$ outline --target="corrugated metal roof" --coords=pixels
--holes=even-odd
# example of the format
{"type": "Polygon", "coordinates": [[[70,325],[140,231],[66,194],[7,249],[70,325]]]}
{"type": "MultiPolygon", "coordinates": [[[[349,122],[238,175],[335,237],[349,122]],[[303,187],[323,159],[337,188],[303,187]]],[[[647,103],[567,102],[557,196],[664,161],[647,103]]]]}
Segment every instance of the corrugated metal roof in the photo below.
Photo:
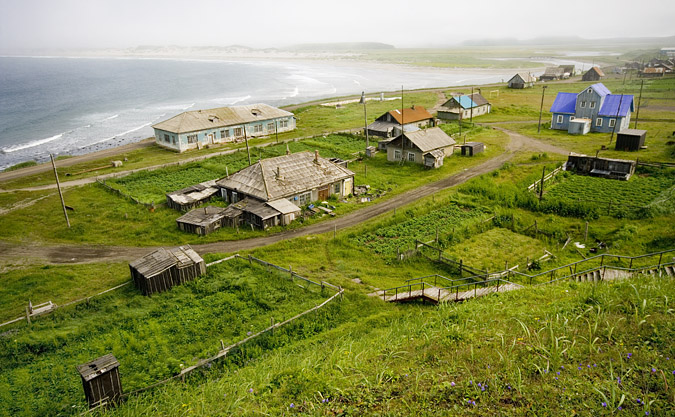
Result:
{"type": "Polygon", "coordinates": [[[433,117],[424,107],[420,106],[414,106],[411,108],[403,108],[403,118],[401,118],[401,110],[397,109],[388,112],[399,124],[404,123],[414,123],[426,120],[433,119],[433,117]]]}
{"type": "Polygon", "coordinates": [[[288,200],[283,198],[265,203],[282,214],[288,214],[298,212],[302,211],[300,208],[288,200]]]}
{"type": "Polygon", "coordinates": [[[487,104],[489,104],[488,100],[484,98],[481,94],[476,92],[477,93],[470,94],[469,96],[477,106],[481,106],[487,104]]]}
{"type": "Polygon", "coordinates": [[[519,72],[514,75],[509,81],[510,83],[514,78],[519,77],[524,83],[535,82],[536,80],[534,76],[533,76],[529,73],[519,72]]]}
{"type": "Polygon", "coordinates": [[[603,77],[606,75],[604,73],[599,67],[595,66],[590,69],[589,70],[588,72],[594,71],[595,72],[600,76],[603,77]]]}
{"type": "Polygon", "coordinates": [[[559,92],[549,112],[556,113],[564,113],[573,114],[575,113],[576,105],[577,94],[564,92],[559,92]]]}
{"type": "Polygon", "coordinates": [[[590,88],[594,89],[599,95],[603,97],[612,93],[610,91],[604,84],[600,83],[597,83],[592,85],[591,84],[590,88]]]}
{"type": "Polygon", "coordinates": [[[617,133],[621,135],[640,136],[646,134],[647,130],[633,129],[625,129],[620,131],[617,133]]]}
{"type": "Polygon", "coordinates": [[[263,103],[249,105],[226,107],[202,110],[197,110],[185,112],[166,120],[152,126],[153,128],[179,134],[236,125],[258,121],[263,122],[267,120],[283,117],[293,116],[292,113],[274,107],[263,103]]]}
{"type": "Polygon", "coordinates": [[[463,96],[456,96],[451,99],[458,103],[461,107],[465,109],[469,109],[475,107],[477,107],[476,103],[468,96],[467,96],[461,95],[463,96]]]}
{"type": "Polygon", "coordinates": [[[178,218],[176,221],[182,223],[205,227],[218,221],[224,217],[223,213],[226,209],[221,207],[207,206],[207,207],[195,209],[178,218]]]}
{"type": "Polygon", "coordinates": [[[610,94],[605,97],[602,107],[598,113],[599,116],[616,116],[625,117],[628,113],[633,111],[633,95],[622,95],[610,94]]]}
{"type": "MultiPolygon", "coordinates": [[[[442,130],[438,127],[430,128],[413,132],[405,133],[405,137],[409,140],[424,153],[429,152],[433,150],[445,148],[453,145],[456,143],[454,139],[449,136],[442,130]]],[[[395,141],[390,142],[391,146],[396,146],[401,147],[395,143],[400,143],[401,135],[394,140],[395,141]]]]}
{"type": "Polygon", "coordinates": [[[261,160],[254,164],[218,181],[218,185],[259,199],[263,201],[270,201],[298,194],[348,178],[354,175],[352,171],[335,164],[324,158],[318,156],[318,163],[314,162],[316,156],[310,152],[300,152],[292,154],[261,160]]]}

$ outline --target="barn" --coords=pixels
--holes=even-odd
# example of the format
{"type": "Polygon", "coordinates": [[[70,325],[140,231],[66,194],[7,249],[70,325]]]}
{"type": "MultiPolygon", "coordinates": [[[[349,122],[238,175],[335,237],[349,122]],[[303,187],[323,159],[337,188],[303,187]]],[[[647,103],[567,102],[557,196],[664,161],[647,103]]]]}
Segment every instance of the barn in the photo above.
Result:
{"type": "Polygon", "coordinates": [[[217,194],[219,189],[216,185],[216,180],[211,180],[176,191],[166,194],[167,202],[167,207],[184,212],[194,208],[210,200],[213,195],[217,194]]]}
{"type": "Polygon", "coordinates": [[[120,400],[123,393],[119,373],[119,363],[115,357],[111,354],[107,354],[90,362],[77,366],[77,369],[80,374],[86,398],[90,408],[114,404],[120,400]]]}
{"type": "Polygon", "coordinates": [[[509,80],[507,84],[509,88],[520,89],[533,87],[534,83],[535,83],[536,79],[532,74],[528,73],[521,72],[516,74],[509,80]]]}
{"type": "Polygon", "coordinates": [[[604,77],[605,75],[603,71],[598,67],[594,66],[585,73],[582,77],[582,81],[598,81],[604,77]]]}
{"type": "Polygon", "coordinates": [[[646,134],[646,130],[632,129],[625,129],[618,132],[616,141],[615,150],[624,151],[638,151],[645,143],[646,134]]]}
{"type": "Polygon", "coordinates": [[[150,295],[168,290],[172,287],[192,280],[206,273],[206,268],[204,260],[188,245],[175,248],[161,248],[129,264],[131,276],[137,288],[145,295],[150,295]]]}

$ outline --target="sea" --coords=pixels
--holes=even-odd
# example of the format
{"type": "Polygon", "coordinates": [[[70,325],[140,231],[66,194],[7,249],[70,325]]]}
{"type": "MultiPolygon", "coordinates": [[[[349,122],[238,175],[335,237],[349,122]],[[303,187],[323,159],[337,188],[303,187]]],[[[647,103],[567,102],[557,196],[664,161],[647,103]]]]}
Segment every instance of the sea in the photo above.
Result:
{"type": "Polygon", "coordinates": [[[84,154],[141,140],[153,135],[152,125],[184,111],[263,102],[275,106],[295,104],[318,99],[365,93],[463,85],[478,85],[509,80],[514,70],[490,71],[475,70],[447,71],[380,64],[322,61],[242,61],[202,59],[108,58],[58,57],[18,57],[0,56],[0,170],[24,161],[47,162],[50,153],[56,156],[84,154]]]}

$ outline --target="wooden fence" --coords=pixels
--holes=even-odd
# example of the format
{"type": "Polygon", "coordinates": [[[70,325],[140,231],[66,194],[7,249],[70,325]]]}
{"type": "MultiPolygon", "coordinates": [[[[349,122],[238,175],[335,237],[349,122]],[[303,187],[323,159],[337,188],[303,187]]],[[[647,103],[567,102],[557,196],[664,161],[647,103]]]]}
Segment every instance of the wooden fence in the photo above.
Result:
{"type": "MultiPolygon", "coordinates": [[[[551,179],[560,172],[562,171],[562,166],[555,169],[550,173],[546,175],[543,179],[544,184],[551,179]]],[[[538,191],[541,186],[542,182],[542,180],[537,180],[529,186],[527,188],[528,191],[538,191]]]]}

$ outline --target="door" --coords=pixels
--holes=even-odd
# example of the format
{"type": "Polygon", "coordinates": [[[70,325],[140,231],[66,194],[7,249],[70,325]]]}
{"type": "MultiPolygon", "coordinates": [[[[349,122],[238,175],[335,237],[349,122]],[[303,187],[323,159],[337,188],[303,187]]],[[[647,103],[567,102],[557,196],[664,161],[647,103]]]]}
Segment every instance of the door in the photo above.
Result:
{"type": "Polygon", "coordinates": [[[328,186],[326,187],[318,190],[318,196],[321,201],[328,199],[329,195],[330,195],[329,191],[329,187],[328,186]]]}

